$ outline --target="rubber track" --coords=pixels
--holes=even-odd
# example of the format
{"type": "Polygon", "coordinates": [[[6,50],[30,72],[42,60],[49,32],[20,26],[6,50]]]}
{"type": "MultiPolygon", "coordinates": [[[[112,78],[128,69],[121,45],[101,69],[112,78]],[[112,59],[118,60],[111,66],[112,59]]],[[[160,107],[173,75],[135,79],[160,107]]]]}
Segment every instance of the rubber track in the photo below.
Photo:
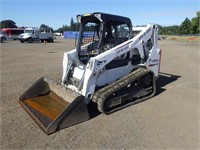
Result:
{"type": "MultiPolygon", "coordinates": [[[[112,83],[97,91],[93,97],[93,101],[98,104],[98,110],[103,113],[108,114],[109,114],[122,108],[123,108],[129,105],[123,106],[117,109],[110,112],[105,112],[104,107],[104,103],[107,98],[112,94],[127,86],[135,81],[146,74],[151,72],[150,70],[143,68],[138,68],[126,76],[112,83]]],[[[155,91],[150,95],[152,96],[148,96],[148,98],[153,96],[155,92],[155,91]]],[[[155,79],[154,77],[153,85],[155,88],[155,79]]],[[[144,100],[145,99],[141,99],[140,101],[144,100]]]]}

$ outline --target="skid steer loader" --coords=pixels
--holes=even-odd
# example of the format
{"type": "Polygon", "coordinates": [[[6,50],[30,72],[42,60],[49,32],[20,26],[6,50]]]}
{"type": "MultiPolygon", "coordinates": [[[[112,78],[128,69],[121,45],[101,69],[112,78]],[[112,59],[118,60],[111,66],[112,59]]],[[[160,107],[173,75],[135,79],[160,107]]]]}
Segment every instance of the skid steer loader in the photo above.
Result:
{"type": "Polygon", "coordinates": [[[157,26],[153,24],[150,24],[142,28],[142,29],[138,34],[134,36],[132,28],[132,24],[129,18],[120,16],[102,13],[97,12],[97,13],[78,15],[77,19],[79,23],[80,31],[76,41],[76,49],[64,53],[63,64],[63,75],[59,82],[46,77],[42,77],[23,94],[19,99],[20,104],[35,121],[46,134],[54,133],[60,129],[68,127],[87,120],[90,118],[88,110],[88,105],[90,102],[94,104],[101,113],[109,114],[128,106],[142,101],[153,96],[156,91],[156,87],[155,80],[157,79],[160,65],[161,51],[158,46],[157,39],[157,26]]]}

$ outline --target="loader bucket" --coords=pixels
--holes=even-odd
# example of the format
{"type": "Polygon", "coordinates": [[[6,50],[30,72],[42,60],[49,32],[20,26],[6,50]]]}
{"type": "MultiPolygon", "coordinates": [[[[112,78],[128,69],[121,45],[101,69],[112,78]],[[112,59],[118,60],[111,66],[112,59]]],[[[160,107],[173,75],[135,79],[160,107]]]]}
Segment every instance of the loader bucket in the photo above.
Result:
{"type": "Polygon", "coordinates": [[[84,96],[81,95],[72,91],[72,90],[64,88],[64,87],[50,79],[46,77],[42,77],[19,98],[19,102],[21,105],[25,110],[39,126],[46,134],[50,134],[55,132],[61,129],[74,125],[87,120],[89,119],[89,115],[88,111],[87,106],[84,101],[84,96]]]}

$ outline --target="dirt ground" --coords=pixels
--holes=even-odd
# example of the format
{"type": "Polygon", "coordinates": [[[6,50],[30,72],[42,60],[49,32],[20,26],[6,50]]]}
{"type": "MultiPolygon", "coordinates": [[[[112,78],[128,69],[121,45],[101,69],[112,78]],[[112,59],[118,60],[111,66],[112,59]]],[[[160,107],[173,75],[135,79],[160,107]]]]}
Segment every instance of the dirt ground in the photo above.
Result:
{"type": "Polygon", "coordinates": [[[161,72],[160,77],[157,81],[157,91],[156,96],[139,104],[133,105],[110,115],[99,115],[85,122],[62,130],[49,136],[46,135],[20,106],[18,102],[18,97],[22,94],[37,80],[41,77],[47,75],[53,75],[61,78],[62,74],[62,63],[63,53],[75,47],[73,41],[57,38],[54,43],[34,43],[30,44],[17,41],[7,41],[1,44],[1,118],[1,149],[160,149],[200,149],[200,71],[199,67],[200,61],[200,45],[196,44],[180,43],[172,41],[159,41],[159,45],[162,50],[161,72]]]}

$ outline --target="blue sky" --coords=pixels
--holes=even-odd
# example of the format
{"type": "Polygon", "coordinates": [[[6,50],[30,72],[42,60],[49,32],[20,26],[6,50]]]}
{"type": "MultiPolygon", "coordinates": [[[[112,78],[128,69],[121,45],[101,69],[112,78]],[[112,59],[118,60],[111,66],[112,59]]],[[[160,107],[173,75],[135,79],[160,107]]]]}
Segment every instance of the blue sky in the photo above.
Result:
{"type": "Polygon", "coordinates": [[[28,0],[0,0],[0,21],[10,19],[14,21],[17,26],[38,27],[42,24],[45,24],[56,29],[70,23],[71,17],[73,17],[76,22],[76,15],[79,14],[94,12],[102,12],[120,15],[129,17],[132,21],[133,25],[142,25],[150,23],[154,23],[159,24],[164,26],[171,25],[180,25],[187,16],[190,19],[196,16],[196,12],[200,10],[200,0],[28,0]]]}

